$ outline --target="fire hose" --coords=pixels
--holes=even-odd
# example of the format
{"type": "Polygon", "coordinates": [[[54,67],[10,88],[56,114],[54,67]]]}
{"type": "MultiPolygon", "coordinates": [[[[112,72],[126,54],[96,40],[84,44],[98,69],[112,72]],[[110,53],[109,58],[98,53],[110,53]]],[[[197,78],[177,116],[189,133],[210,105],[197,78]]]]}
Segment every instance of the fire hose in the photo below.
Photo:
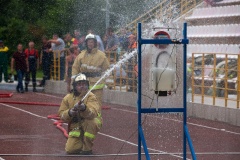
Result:
{"type": "Polygon", "coordinates": [[[13,93],[0,93],[0,98],[9,98],[13,96],[13,93]]]}
{"type": "Polygon", "coordinates": [[[57,128],[61,131],[62,131],[65,137],[68,138],[68,134],[65,128],[62,127],[63,122],[64,123],[61,119],[60,121],[60,117],[56,114],[51,114],[53,115],[48,115],[47,118],[50,119],[54,120],[56,121],[52,124],[56,125],[57,128]]]}

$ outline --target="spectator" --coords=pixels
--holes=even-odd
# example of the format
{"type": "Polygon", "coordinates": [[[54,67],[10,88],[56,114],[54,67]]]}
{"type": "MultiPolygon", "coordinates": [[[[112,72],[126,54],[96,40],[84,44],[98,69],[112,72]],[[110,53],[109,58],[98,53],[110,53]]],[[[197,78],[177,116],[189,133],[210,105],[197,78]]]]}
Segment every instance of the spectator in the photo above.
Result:
{"type": "Polygon", "coordinates": [[[107,43],[107,35],[105,33],[102,38],[104,49],[106,49],[107,43]]]}
{"type": "Polygon", "coordinates": [[[77,43],[78,41],[78,46],[80,50],[81,51],[85,49],[85,37],[83,34],[82,36],[79,30],[74,30],[74,35],[76,39],[77,43]]]}
{"type": "MultiPolygon", "coordinates": [[[[64,41],[60,38],[59,37],[57,34],[54,34],[53,37],[54,38],[50,40],[47,42],[51,43],[51,49],[50,51],[56,52],[60,52],[60,80],[64,80],[65,66],[65,56],[64,51],[65,45],[64,41]]],[[[58,54],[56,57],[57,58],[53,60],[57,62],[58,62],[59,56],[58,54]]]]}
{"type": "Polygon", "coordinates": [[[128,36],[132,33],[128,32],[127,32],[126,28],[122,28],[121,30],[121,34],[120,34],[119,39],[120,47],[123,49],[121,50],[127,51],[128,47],[128,36]]]}
{"type": "Polygon", "coordinates": [[[67,90],[70,94],[71,90],[70,84],[71,82],[72,70],[72,66],[74,62],[74,61],[78,55],[79,54],[78,47],[79,46],[75,46],[69,49],[70,54],[66,57],[66,70],[65,68],[66,73],[67,89],[67,90]]]}
{"type": "Polygon", "coordinates": [[[107,34],[106,32],[107,36],[107,42],[106,51],[116,51],[118,47],[119,43],[118,38],[114,33],[112,28],[111,27],[107,29],[107,34]]]}
{"type": "Polygon", "coordinates": [[[0,84],[2,81],[2,73],[4,74],[4,78],[5,82],[8,82],[8,50],[9,50],[7,46],[4,46],[4,44],[2,40],[0,40],[0,84]]]}
{"type": "Polygon", "coordinates": [[[41,82],[40,86],[44,86],[45,85],[45,81],[50,79],[50,70],[52,58],[52,53],[50,52],[51,46],[51,45],[48,41],[47,37],[45,36],[43,36],[42,39],[42,47],[41,52],[42,52],[40,60],[40,65],[42,65],[43,73],[43,78],[41,82]]]}
{"type": "MultiPolygon", "coordinates": [[[[137,81],[136,76],[137,75],[136,72],[138,72],[134,69],[136,69],[137,61],[137,57],[135,57],[137,56],[133,57],[128,60],[127,69],[128,81],[128,85],[131,87],[127,90],[131,92],[132,91],[136,92],[137,91],[136,88],[137,81]]],[[[137,48],[136,38],[132,33],[130,36],[129,34],[128,40],[129,44],[128,45],[128,52],[130,52],[137,48]]]]}
{"type": "Polygon", "coordinates": [[[39,56],[38,55],[38,50],[34,49],[34,43],[35,42],[31,41],[29,43],[29,48],[25,50],[25,54],[26,54],[28,60],[27,67],[28,72],[26,73],[25,86],[25,91],[28,92],[28,86],[30,79],[30,73],[32,76],[33,92],[37,92],[36,87],[36,72],[39,67],[39,64],[37,60],[39,56]]]}
{"type": "Polygon", "coordinates": [[[119,55],[118,53],[120,53],[119,51],[117,52],[118,47],[119,43],[118,38],[113,32],[113,30],[110,26],[110,28],[108,28],[106,32],[107,38],[106,52],[108,53],[106,53],[110,58],[110,62],[116,63],[114,62],[118,61],[119,55]]]}
{"type": "Polygon", "coordinates": [[[72,37],[70,33],[68,33],[64,36],[65,48],[69,48],[73,45],[78,45],[78,40],[77,39],[72,37]]]}
{"type": "Polygon", "coordinates": [[[132,34],[128,36],[128,51],[131,51],[135,49],[136,47],[137,49],[137,46],[136,37],[132,34]]]}
{"type": "Polygon", "coordinates": [[[97,36],[92,29],[89,29],[88,32],[89,35],[90,33],[95,35],[95,36],[97,40],[98,45],[97,43],[98,46],[98,49],[102,51],[103,53],[104,51],[104,46],[101,38],[98,34],[97,36]]]}
{"type": "Polygon", "coordinates": [[[11,62],[11,72],[13,75],[14,69],[13,70],[15,64],[15,71],[16,69],[18,83],[16,89],[18,93],[20,93],[18,92],[24,93],[23,86],[23,79],[24,75],[27,71],[27,66],[28,60],[26,54],[24,53],[22,44],[18,44],[17,49],[17,50],[13,55],[11,62]]]}

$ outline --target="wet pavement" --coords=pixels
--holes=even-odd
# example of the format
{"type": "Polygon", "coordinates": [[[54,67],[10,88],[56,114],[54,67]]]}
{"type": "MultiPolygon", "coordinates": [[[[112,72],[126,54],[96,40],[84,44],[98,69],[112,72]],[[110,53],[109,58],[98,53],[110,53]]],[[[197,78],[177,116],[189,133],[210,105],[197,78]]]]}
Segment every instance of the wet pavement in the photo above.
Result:
{"type": "MultiPolygon", "coordinates": [[[[12,98],[0,98],[0,102],[4,101],[13,102],[30,102],[36,105],[0,103],[0,115],[1,119],[0,124],[0,159],[13,160],[20,160],[24,159],[29,160],[34,159],[38,160],[80,159],[78,155],[71,157],[65,154],[64,149],[66,140],[61,131],[56,128],[53,124],[54,121],[46,118],[48,115],[57,113],[58,108],[57,104],[60,104],[64,95],[51,95],[40,93],[36,93],[30,92],[22,94],[14,92],[12,98]],[[49,106],[46,104],[54,104],[57,106],[49,106]],[[44,106],[37,103],[45,103],[44,106]]],[[[88,157],[81,157],[81,159],[128,160],[137,159],[137,119],[136,108],[110,104],[103,104],[111,107],[111,109],[103,110],[102,114],[104,121],[103,127],[97,137],[93,148],[94,156],[88,157]]],[[[198,159],[240,160],[240,127],[234,126],[224,123],[189,117],[188,122],[189,130],[198,159]]],[[[152,114],[143,117],[144,124],[143,125],[144,132],[148,147],[151,154],[151,159],[170,160],[182,159],[182,116],[174,114],[152,114]]],[[[9,91],[1,91],[1,93],[9,93],[9,91]]],[[[63,125],[65,129],[68,126],[63,125]]]]}

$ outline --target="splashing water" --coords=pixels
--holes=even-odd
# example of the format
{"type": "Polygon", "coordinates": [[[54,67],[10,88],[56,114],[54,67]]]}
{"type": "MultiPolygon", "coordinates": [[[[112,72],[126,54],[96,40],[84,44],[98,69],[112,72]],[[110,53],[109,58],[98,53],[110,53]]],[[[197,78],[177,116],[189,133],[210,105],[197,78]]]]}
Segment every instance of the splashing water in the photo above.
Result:
{"type": "Polygon", "coordinates": [[[133,57],[137,52],[136,48],[135,50],[129,53],[126,53],[124,54],[122,59],[120,60],[114,65],[106,71],[105,72],[104,74],[93,86],[86,94],[82,99],[81,101],[83,101],[96,86],[97,85],[105,78],[109,76],[110,76],[111,72],[117,67],[120,67],[120,65],[127,61],[129,59],[133,57]]]}

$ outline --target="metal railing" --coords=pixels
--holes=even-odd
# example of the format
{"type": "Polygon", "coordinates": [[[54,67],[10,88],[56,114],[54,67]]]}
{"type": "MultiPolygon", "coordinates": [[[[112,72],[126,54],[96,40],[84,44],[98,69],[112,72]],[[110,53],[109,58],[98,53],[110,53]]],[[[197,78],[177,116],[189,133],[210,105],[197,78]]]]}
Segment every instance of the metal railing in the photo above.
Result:
{"type": "MultiPolygon", "coordinates": [[[[122,63],[119,67],[115,68],[111,75],[106,79],[106,83],[109,89],[122,91],[128,92],[126,91],[132,92],[136,92],[137,88],[137,79],[136,72],[134,68],[136,66],[135,57],[132,58],[123,64],[122,63]]],[[[111,52],[105,52],[106,55],[110,63],[110,65],[114,65],[121,57],[126,52],[119,52],[113,51],[111,52]]]]}
{"type": "Polygon", "coordinates": [[[191,74],[191,88],[192,92],[191,99],[192,97],[192,102],[205,104],[235,108],[239,108],[240,94],[240,66],[237,64],[240,64],[240,55],[236,54],[210,53],[192,53],[191,74]]]}
{"type": "Polygon", "coordinates": [[[137,25],[138,22],[144,23],[149,21],[154,18],[160,19],[161,21],[161,17],[164,16],[171,17],[171,19],[175,19],[181,16],[189,11],[193,8],[195,7],[203,1],[201,0],[163,0],[157,5],[153,8],[147,12],[143,14],[134,20],[130,23],[125,26],[126,27],[131,31],[136,33],[137,25]],[[174,15],[173,14],[173,9],[177,9],[179,13],[174,15]]]}
{"type": "MultiPolygon", "coordinates": [[[[51,53],[53,54],[52,58],[52,62],[51,69],[50,79],[57,81],[61,80],[60,79],[60,60],[61,52],[59,51],[55,51],[51,53]]],[[[64,67],[65,69],[65,66],[64,67]]]]}
{"type": "MultiPolygon", "coordinates": [[[[55,51],[53,52],[52,53],[52,60],[51,60],[52,62],[50,72],[51,72],[50,75],[50,79],[57,81],[61,80],[61,67],[64,67],[65,70],[65,65],[63,66],[61,66],[60,58],[62,53],[61,51],[55,51]]],[[[64,52],[65,55],[68,53],[64,52]]],[[[63,64],[65,64],[64,62],[63,64]]]]}

